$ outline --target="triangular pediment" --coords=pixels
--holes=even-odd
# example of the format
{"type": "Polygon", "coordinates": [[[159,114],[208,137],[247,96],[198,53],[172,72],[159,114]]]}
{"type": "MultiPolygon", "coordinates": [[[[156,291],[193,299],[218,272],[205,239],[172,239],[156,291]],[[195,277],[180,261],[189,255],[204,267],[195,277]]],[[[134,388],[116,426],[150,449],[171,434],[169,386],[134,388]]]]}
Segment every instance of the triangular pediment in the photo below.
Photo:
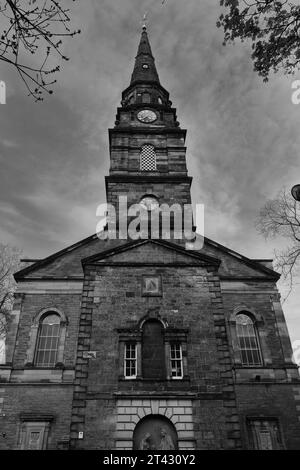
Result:
{"type": "Polygon", "coordinates": [[[92,264],[119,264],[124,265],[128,264],[147,265],[151,264],[156,265],[172,265],[219,266],[220,262],[217,258],[209,256],[203,253],[198,253],[184,249],[186,247],[164,240],[150,240],[150,239],[131,242],[126,244],[82,260],[83,265],[92,264]]]}
{"type": "Polygon", "coordinates": [[[274,281],[278,280],[279,275],[259,261],[250,259],[213,241],[206,238],[202,249],[198,251],[190,251],[185,249],[184,241],[179,242],[160,240],[129,241],[125,240],[99,240],[96,234],[45,258],[36,262],[15,274],[17,282],[28,279],[83,279],[82,263],[93,262],[102,263],[107,262],[120,263],[141,261],[144,256],[144,263],[151,263],[172,264],[177,263],[194,265],[209,264],[219,266],[218,272],[221,278],[242,279],[269,279],[274,281]]]}

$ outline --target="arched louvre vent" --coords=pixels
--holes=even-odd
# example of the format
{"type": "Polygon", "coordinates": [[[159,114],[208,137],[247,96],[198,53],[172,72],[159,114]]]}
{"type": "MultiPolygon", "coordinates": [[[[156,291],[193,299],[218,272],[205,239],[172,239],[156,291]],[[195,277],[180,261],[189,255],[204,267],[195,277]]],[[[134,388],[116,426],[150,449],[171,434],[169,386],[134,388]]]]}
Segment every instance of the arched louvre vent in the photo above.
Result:
{"type": "Polygon", "coordinates": [[[146,144],[142,147],[140,155],[140,170],[143,171],[156,171],[157,167],[156,162],[156,155],[155,148],[151,145],[146,144]]]}

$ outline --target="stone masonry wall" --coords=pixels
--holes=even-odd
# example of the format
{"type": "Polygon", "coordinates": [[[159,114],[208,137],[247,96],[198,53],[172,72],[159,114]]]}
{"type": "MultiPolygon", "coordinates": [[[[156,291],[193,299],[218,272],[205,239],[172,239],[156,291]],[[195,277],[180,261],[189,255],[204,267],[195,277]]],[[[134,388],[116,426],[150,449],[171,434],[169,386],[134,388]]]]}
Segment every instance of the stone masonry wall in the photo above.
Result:
{"type": "MultiPolygon", "coordinates": [[[[48,449],[57,449],[62,441],[69,441],[72,396],[73,394],[72,385],[60,385],[56,386],[38,385],[29,385],[25,384],[19,385],[6,384],[3,388],[1,385],[0,395],[3,399],[3,405],[0,414],[0,450],[14,450],[19,448],[20,432],[23,414],[36,416],[47,415],[52,417],[48,442],[48,449]],[[5,393],[1,394],[1,389],[5,389],[5,393]]],[[[31,421],[35,421],[34,417],[31,421]]]]}
{"type": "MultiPolygon", "coordinates": [[[[193,393],[195,398],[193,409],[193,431],[197,448],[239,448],[239,424],[235,406],[235,399],[231,368],[231,360],[225,323],[219,279],[210,268],[191,266],[172,267],[102,266],[86,267],[83,293],[82,308],[79,337],[71,434],[73,448],[102,448],[106,445],[113,446],[117,430],[121,424],[117,407],[113,408],[113,398],[118,396],[118,400],[139,400],[139,394],[158,392],[164,395],[161,400],[175,400],[179,390],[181,395],[193,393]],[[172,381],[163,381],[150,384],[143,381],[120,381],[119,372],[120,366],[118,329],[135,327],[153,306],[159,308],[159,313],[164,322],[172,328],[188,328],[188,382],[172,381]],[[145,297],[141,295],[141,282],[143,274],[161,274],[163,282],[163,297],[145,297]],[[104,410],[101,403],[109,400],[110,416],[102,419],[104,410]],[[95,406],[99,413],[99,418],[91,418],[90,408],[95,406]],[[97,358],[86,359],[83,354],[88,351],[94,352],[97,358]],[[79,431],[84,431],[85,443],[77,441],[79,431]]],[[[146,246],[138,256],[138,261],[145,262],[154,257],[146,246]]],[[[137,256],[132,252],[129,259],[136,260],[137,256]]]]}

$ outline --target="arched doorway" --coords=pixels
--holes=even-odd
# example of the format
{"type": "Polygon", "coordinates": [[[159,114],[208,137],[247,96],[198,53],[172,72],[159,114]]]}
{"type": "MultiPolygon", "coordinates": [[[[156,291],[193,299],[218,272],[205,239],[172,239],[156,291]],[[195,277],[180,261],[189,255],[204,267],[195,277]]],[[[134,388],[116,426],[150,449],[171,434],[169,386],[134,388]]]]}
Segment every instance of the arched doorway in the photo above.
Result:
{"type": "Polygon", "coordinates": [[[133,450],[178,450],[178,436],[175,427],[170,420],[163,416],[159,415],[148,415],[139,421],[135,428],[133,436],[133,450]]]}

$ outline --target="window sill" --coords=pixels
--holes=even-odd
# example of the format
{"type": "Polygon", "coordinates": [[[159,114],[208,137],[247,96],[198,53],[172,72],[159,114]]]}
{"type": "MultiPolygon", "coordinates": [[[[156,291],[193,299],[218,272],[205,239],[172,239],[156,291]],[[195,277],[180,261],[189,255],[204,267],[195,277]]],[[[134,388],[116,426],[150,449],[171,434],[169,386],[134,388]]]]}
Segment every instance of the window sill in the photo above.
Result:
{"type": "Polygon", "coordinates": [[[269,369],[274,367],[271,365],[244,365],[236,363],[233,368],[236,369],[269,369]]]}
{"type": "Polygon", "coordinates": [[[177,383],[190,382],[190,378],[189,376],[185,376],[182,378],[162,378],[145,378],[141,377],[131,378],[126,378],[123,376],[119,376],[119,381],[124,382],[129,382],[129,383],[133,382],[154,383],[158,382],[171,384],[172,383],[177,383]]]}
{"type": "Polygon", "coordinates": [[[44,366],[36,365],[33,363],[26,363],[24,367],[26,369],[44,370],[54,370],[65,369],[65,367],[63,363],[57,363],[53,366],[44,366]]]}

